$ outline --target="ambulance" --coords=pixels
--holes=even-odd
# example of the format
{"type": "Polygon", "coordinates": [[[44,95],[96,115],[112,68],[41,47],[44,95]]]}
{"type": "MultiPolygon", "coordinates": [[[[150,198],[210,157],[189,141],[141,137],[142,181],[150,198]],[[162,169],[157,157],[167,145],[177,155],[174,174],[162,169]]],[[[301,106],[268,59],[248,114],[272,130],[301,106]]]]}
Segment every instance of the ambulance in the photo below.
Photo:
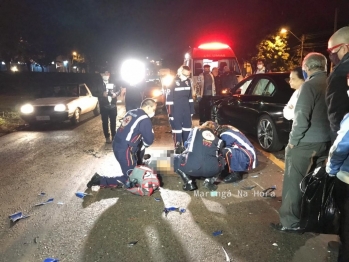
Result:
{"type": "MultiPolygon", "coordinates": [[[[195,90],[195,83],[197,83],[197,78],[199,74],[203,72],[203,65],[210,65],[211,69],[216,66],[219,70],[219,74],[222,74],[224,66],[229,66],[230,70],[235,72],[239,81],[242,77],[241,70],[236,56],[234,52],[230,46],[224,43],[216,42],[212,42],[210,43],[205,43],[200,45],[196,48],[193,48],[186,53],[183,65],[186,65],[190,67],[192,71],[192,77],[194,88],[193,92],[197,93],[197,90],[195,90]]],[[[216,95],[222,95],[221,93],[216,95]]]]}

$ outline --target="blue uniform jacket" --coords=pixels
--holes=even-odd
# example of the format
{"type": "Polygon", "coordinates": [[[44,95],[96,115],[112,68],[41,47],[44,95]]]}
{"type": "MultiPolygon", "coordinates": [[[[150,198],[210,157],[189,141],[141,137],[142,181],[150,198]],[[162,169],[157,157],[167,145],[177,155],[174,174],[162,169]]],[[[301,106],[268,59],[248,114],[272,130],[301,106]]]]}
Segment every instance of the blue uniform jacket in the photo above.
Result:
{"type": "Polygon", "coordinates": [[[248,170],[256,168],[257,164],[257,160],[255,150],[253,146],[249,140],[238,130],[229,129],[221,134],[220,137],[225,143],[225,147],[232,155],[231,159],[226,159],[226,161],[229,161],[230,169],[235,171],[246,170],[246,165],[248,170]],[[240,157],[242,152],[245,157],[240,157]]]}
{"type": "Polygon", "coordinates": [[[349,184],[349,114],[346,114],[343,119],[340,125],[340,130],[338,131],[338,135],[334,143],[331,148],[329,153],[329,157],[326,168],[327,173],[331,175],[337,175],[337,178],[344,182],[344,183],[349,184]]]}
{"type": "Polygon", "coordinates": [[[133,152],[137,151],[139,145],[142,141],[144,146],[148,147],[153,143],[154,139],[154,134],[151,120],[148,116],[143,109],[137,108],[139,109],[134,109],[127,112],[122,121],[122,122],[115,135],[113,143],[113,150],[115,151],[124,150],[131,146],[133,152]]]}
{"type": "Polygon", "coordinates": [[[176,110],[182,111],[184,106],[189,105],[190,110],[190,114],[194,114],[195,113],[194,108],[194,104],[192,96],[191,80],[190,79],[184,80],[186,81],[181,81],[179,77],[176,77],[173,82],[168,88],[166,91],[166,105],[168,114],[171,118],[175,109],[176,110]]]}

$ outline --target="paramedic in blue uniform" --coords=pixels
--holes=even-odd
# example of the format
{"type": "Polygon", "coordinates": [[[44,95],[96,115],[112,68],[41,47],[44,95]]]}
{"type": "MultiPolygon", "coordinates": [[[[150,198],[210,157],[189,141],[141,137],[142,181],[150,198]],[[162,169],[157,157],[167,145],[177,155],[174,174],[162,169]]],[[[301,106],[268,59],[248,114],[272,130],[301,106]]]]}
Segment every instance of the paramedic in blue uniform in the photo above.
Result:
{"type": "Polygon", "coordinates": [[[94,185],[98,185],[101,187],[117,187],[122,184],[125,185],[128,179],[128,176],[134,167],[143,163],[143,159],[145,148],[150,146],[154,140],[154,134],[151,119],[155,114],[156,106],[156,102],[152,99],[145,99],[141,104],[141,108],[131,110],[126,113],[119,128],[118,128],[112,144],[114,154],[122,169],[122,176],[110,177],[105,177],[101,176],[96,173],[91,179],[87,185],[88,189],[94,185]]]}
{"type": "Polygon", "coordinates": [[[209,125],[208,126],[206,121],[202,126],[193,128],[190,133],[188,139],[185,143],[185,151],[174,156],[174,170],[184,180],[183,190],[188,191],[197,189],[197,184],[191,179],[202,177],[206,178],[203,184],[204,187],[211,191],[217,190],[217,186],[215,185],[216,179],[224,168],[225,166],[225,162],[224,158],[221,154],[221,150],[223,145],[222,141],[214,133],[214,127],[209,125]]]}
{"type": "Polygon", "coordinates": [[[187,140],[190,130],[191,132],[192,122],[191,116],[194,114],[194,105],[192,95],[192,90],[190,76],[190,68],[187,66],[182,66],[177,70],[177,75],[172,84],[167,88],[166,93],[166,106],[172,131],[175,149],[182,146],[183,142],[187,140]]]}
{"type": "Polygon", "coordinates": [[[222,180],[226,183],[232,183],[238,181],[242,179],[242,173],[252,169],[256,168],[257,164],[257,159],[255,150],[253,146],[243,133],[234,127],[229,125],[222,125],[217,128],[216,133],[219,137],[224,143],[223,155],[226,161],[227,165],[225,171],[229,174],[222,180]]]}

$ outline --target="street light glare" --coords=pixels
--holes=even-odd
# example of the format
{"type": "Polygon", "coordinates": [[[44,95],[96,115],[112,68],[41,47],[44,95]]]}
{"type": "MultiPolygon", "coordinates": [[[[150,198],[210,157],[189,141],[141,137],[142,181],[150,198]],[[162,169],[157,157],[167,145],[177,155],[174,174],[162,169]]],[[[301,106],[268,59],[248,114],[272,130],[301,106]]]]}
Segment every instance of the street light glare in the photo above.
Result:
{"type": "Polygon", "coordinates": [[[280,31],[281,34],[282,32],[282,34],[287,32],[288,30],[284,28],[283,27],[280,31]]]}

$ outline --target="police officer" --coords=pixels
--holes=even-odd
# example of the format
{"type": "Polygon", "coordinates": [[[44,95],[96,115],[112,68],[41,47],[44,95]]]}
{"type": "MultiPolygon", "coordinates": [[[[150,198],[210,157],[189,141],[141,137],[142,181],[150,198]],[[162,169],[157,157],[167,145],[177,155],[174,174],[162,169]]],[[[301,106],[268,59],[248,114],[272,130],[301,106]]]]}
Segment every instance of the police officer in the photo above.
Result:
{"type": "Polygon", "coordinates": [[[101,74],[104,82],[103,87],[99,91],[97,95],[99,103],[102,122],[102,126],[104,135],[107,143],[111,143],[115,135],[116,131],[117,106],[117,93],[121,90],[115,86],[117,85],[110,84],[108,83],[110,74],[107,70],[104,74],[101,74]]]}
{"type": "Polygon", "coordinates": [[[155,115],[156,103],[153,99],[145,99],[141,104],[141,108],[131,110],[126,113],[124,117],[121,125],[118,129],[113,142],[113,151],[115,156],[121,167],[123,175],[120,177],[105,177],[101,176],[96,173],[87,184],[87,187],[90,188],[94,185],[99,185],[102,187],[116,187],[122,184],[127,185],[128,180],[128,176],[134,167],[143,163],[143,159],[145,148],[150,146],[154,140],[154,131],[153,133],[151,118],[155,115]]]}
{"type": "Polygon", "coordinates": [[[221,154],[221,150],[223,145],[222,141],[216,135],[215,137],[213,128],[207,124],[207,122],[202,125],[191,130],[188,139],[185,144],[186,148],[184,152],[174,157],[174,170],[184,180],[183,190],[188,191],[197,189],[197,186],[191,177],[204,177],[206,178],[203,184],[204,187],[211,191],[216,190],[217,186],[214,184],[218,176],[224,168],[225,164],[225,160],[221,154]]]}
{"type": "Polygon", "coordinates": [[[231,183],[236,182],[242,179],[242,172],[256,168],[257,164],[257,159],[255,150],[253,146],[246,136],[233,126],[227,125],[222,125],[217,128],[216,133],[224,142],[223,154],[225,158],[227,164],[226,171],[230,174],[222,180],[226,183],[231,183]]]}
{"type": "Polygon", "coordinates": [[[191,80],[189,79],[190,75],[190,68],[187,66],[182,66],[177,70],[177,75],[172,84],[167,88],[166,93],[166,105],[172,132],[175,148],[179,149],[182,145],[182,142],[187,140],[189,133],[191,130],[192,122],[191,117],[194,113],[194,105],[192,95],[191,80]]]}

